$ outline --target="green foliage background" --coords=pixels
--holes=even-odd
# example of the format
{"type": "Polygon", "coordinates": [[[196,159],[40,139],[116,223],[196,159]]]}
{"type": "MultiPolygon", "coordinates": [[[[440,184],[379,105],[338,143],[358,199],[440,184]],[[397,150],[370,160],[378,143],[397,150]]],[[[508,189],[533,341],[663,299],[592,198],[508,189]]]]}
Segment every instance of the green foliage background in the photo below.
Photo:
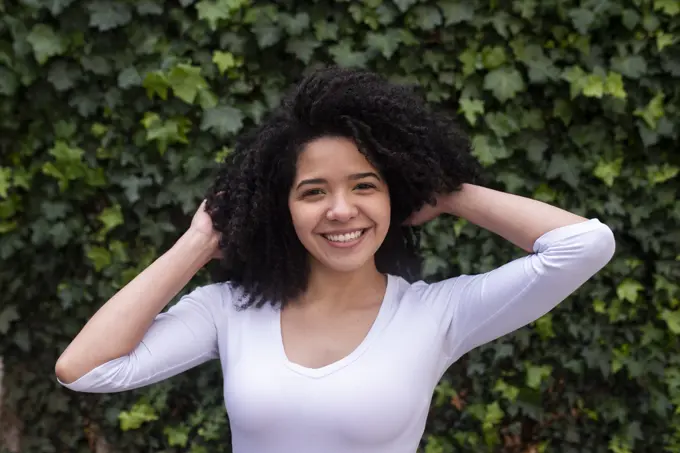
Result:
{"type": "MultiPolygon", "coordinates": [[[[100,396],[75,394],[56,386],[52,370],[57,356],[97,307],[174,242],[186,225],[211,177],[212,166],[227,152],[235,134],[256,122],[280,99],[281,92],[309,66],[330,63],[373,68],[397,81],[420,84],[430,100],[448,106],[470,130],[477,156],[500,189],[538,198],[607,222],[617,235],[618,251],[612,263],[554,311],[527,328],[471,352],[451,369],[437,390],[423,444],[423,452],[680,452],[680,206],[676,200],[680,187],[680,3],[676,0],[528,0],[471,2],[463,0],[379,0],[280,2],[241,0],[83,0],[0,0],[0,354],[5,360],[8,406],[25,422],[23,452],[90,452],[95,438],[104,434],[115,447],[125,452],[230,452],[219,369],[215,362],[147,389],[121,394],[100,396]]],[[[516,256],[515,248],[464,221],[445,220],[430,223],[424,249],[428,277],[487,271],[516,256]]],[[[192,284],[208,282],[205,271],[192,284]]]]}

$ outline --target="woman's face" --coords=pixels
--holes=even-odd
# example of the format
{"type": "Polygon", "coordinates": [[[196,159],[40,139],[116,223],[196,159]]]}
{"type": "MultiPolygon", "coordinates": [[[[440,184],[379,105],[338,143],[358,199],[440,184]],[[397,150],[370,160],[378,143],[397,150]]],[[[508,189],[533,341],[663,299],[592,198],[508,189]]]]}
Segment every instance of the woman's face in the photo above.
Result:
{"type": "Polygon", "coordinates": [[[358,150],[353,141],[340,137],[323,137],[310,142],[300,154],[297,161],[296,174],[289,196],[289,207],[295,230],[300,240],[312,258],[312,267],[321,266],[333,271],[350,272],[369,266],[375,266],[374,255],[384,240],[390,225],[390,200],[387,186],[378,172],[358,150]]]}

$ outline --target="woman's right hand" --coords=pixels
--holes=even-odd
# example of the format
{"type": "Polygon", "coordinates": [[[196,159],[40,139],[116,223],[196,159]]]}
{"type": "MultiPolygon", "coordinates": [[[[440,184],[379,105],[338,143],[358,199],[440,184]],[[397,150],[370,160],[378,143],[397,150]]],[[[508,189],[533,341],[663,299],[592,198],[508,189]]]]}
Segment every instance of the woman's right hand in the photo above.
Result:
{"type": "Polygon", "coordinates": [[[194,215],[189,228],[189,232],[193,232],[208,239],[211,244],[214,244],[214,250],[212,256],[213,259],[217,259],[221,258],[221,253],[219,249],[219,242],[220,234],[214,228],[210,214],[205,210],[206,202],[204,199],[203,201],[194,215]]]}

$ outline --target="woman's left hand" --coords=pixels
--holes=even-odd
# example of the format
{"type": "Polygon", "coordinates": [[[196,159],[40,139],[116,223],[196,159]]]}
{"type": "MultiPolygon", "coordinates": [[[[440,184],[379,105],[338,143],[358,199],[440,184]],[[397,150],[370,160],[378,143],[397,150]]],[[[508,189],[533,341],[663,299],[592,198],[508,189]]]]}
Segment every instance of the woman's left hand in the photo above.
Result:
{"type": "Polygon", "coordinates": [[[440,215],[448,212],[444,198],[446,197],[438,194],[436,197],[436,205],[431,205],[427,203],[419,210],[413,213],[404,223],[405,225],[414,226],[419,226],[432,220],[440,215]]]}

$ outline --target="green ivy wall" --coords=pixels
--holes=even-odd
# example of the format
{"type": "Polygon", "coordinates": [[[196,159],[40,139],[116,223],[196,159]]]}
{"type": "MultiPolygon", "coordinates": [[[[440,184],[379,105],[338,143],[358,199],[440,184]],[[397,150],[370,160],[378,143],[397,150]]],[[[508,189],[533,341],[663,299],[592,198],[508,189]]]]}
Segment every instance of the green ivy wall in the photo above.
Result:
{"type": "MultiPolygon", "coordinates": [[[[385,0],[257,2],[253,0],[82,0],[0,0],[0,356],[4,357],[5,412],[23,420],[22,452],[94,452],[97,439],[106,438],[119,452],[230,452],[228,424],[221,397],[221,375],[214,363],[146,389],[115,395],[78,395],[56,386],[52,368],[58,355],[97,307],[171,245],[188,223],[219,159],[227,153],[234,137],[278,103],[283,90],[309,66],[331,63],[372,68],[398,81],[420,84],[431,101],[447,106],[469,130],[476,154],[496,188],[537,198],[607,222],[616,233],[618,248],[614,261],[568,300],[531,326],[471,352],[452,368],[436,391],[422,452],[680,452],[680,204],[675,200],[680,190],[680,3],[676,0],[420,0],[385,0]]],[[[443,220],[428,224],[424,250],[428,278],[489,270],[517,256],[517,249],[463,221],[443,220]]],[[[205,271],[191,285],[210,281],[205,271]]]]}

